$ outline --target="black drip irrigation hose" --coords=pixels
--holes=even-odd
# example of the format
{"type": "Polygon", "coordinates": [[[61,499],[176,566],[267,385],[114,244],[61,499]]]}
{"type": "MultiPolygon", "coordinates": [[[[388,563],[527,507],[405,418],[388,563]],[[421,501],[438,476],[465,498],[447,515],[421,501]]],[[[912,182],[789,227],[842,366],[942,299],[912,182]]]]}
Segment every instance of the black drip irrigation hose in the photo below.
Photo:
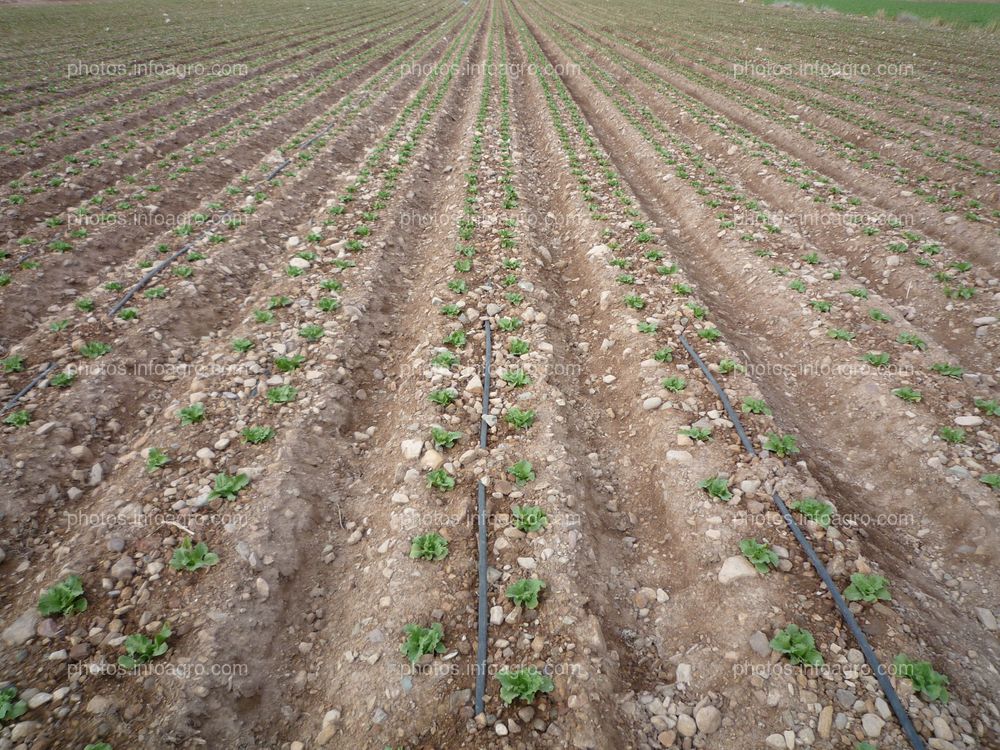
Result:
{"type": "MultiPolygon", "coordinates": [[[[487,558],[487,517],[485,485],[481,479],[478,484],[477,510],[479,591],[478,592],[478,623],[476,687],[475,696],[475,715],[483,714],[486,679],[488,609],[487,605],[488,589],[487,558]]],[[[486,343],[483,384],[483,411],[480,428],[480,448],[487,448],[488,424],[485,419],[489,412],[489,400],[492,352],[492,334],[489,319],[484,324],[486,343]]]]}
{"type": "Polygon", "coordinates": [[[47,365],[35,378],[24,387],[7,402],[0,411],[0,415],[4,414],[15,406],[21,397],[29,392],[40,383],[55,366],[54,362],[47,365]]]}
{"type": "MultiPolygon", "coordinates": [[[[793,535],[830,593],[842,619],[860,647],[906,737],[914,750],[926,750],[926,746],[914,725],[873,649],[826,567],[778,493],[773,491],[771,497],[793,535]]],[[[747,435],[738,414],[721,386],[683,334],[678,335],[680,342],[704,375],[723,404],[726,413],[732,423],[745,449],[753,458],[759,454],[747,435]]]]}
{"type": "Polygon", "coordinates": [[[174,261],[179,256],[189,251],[193,246],[195,242],[189,242],[162,261],[149,271],[108,311],[108,317],[112,317],[116,314],[140,291],[157,275],[174,261]]]}

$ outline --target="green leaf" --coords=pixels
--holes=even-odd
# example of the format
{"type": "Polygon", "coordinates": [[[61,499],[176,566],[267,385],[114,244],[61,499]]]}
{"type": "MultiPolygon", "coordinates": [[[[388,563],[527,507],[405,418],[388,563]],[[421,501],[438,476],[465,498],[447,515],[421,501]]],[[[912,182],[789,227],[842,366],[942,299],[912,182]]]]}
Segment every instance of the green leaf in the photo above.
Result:
{"type": "Polygon", "coordinates": [[[909,679],[912,683],[914,690],[922,695],[926,700],[947,703],[949,699],[949,694],[946,687],[949,683],[949,678],[935,671],[928,661],[913,661],[905,654],[898,654],[893,662],[897,675],[909,679]]]}
{"type": "Polygon", "coordinates": [[[208,545],[204,541],[194,545],[191,537],[186,537],[175,549],[169,566],[176,570],[194,571],[215,565],[220,561],[217,554],[209,551],[208,545]]]}
{"type": "Polygon", "coordinates": [[[444,633],[442,623],[433,623],[430,627],[425,628],[415,624],[409,624],[404,627],[406,638],[399,650],[405,655],[411,664],[415,664],[421,657],[427,654],[443,653],[446,649],[443,643],[444,633]]]}
{"type": "Polygon", "coordinates": [[[808,630],[800,629],[797,625],[789,624],[785,629],[781,631],[770,641],[771,649],[787,656],[793,665],[802,664],[813,666],[821,666],[824,662],[822,656],[816,648],[813,636],[808,630]]]}
{"type": "Polygon", "coordinates": [[[245,474],[239,474],[230,476],[223,472],[215,476],[213,489],[209,495],[209,500],[220,497],[226,500],[234,500],[239,492],[250,483],[249,477],[245,474]]]}
{"type": "Polygon", "coordinates": [[[509,705],[516,700],[520,700],[531,703],[539,692],[550,692],[555,689],[552,679],[534,667],[527,667],[514,671],[506,669],[497,673],[497,679],[501,686],[500,696],[504,703],[509,705]]]}
{"type": "Polygon", "coordinates": [[[535,609],[538,605],[538,596],[541,590],[545,587],[545,583],[541,579],[533,578],[528,578],[516,582],[507,587],[505,593],[507,597],[517,605],[529,609],[535,609]]]}
{"type": "Polygon", "coordinates": [[[41,614],[45,616],[51,616],[60,614],[68,616],[85,611],[88,606],[80,577],[74,575],[46,590],[39,599],[38,608],[41,614]]]}
{"type": "Polygon", "coordinates": [[[844,598],[850,601],[863,601],[871,603],[881,600],[892,600],[887,587],[888,582],[886,578],[873,574],[853,573],[851,577],[851,583],[843,592],[844,598]]]}
{"type": "Polygon", "coordinates": [[[411,542],[410,557],[413,559],[419,559],[435,561],[443,560],[448,554],[448,542],[443,536],[436,532],[432,532],[427,534],[417,536],[413,538],[411,542]]]}

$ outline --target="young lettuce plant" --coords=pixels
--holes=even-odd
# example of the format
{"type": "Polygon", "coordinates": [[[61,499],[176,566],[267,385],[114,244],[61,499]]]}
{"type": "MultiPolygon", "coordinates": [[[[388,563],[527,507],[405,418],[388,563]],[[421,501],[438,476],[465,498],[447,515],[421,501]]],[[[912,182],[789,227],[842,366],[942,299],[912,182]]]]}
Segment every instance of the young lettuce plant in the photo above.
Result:
{"type": "Polygon", "coordinates": [[[527,578],[516,582],[507,587],[505,594],[515,605],[529,609],[535,609],[538,605],[538,599],[541,589],[545,588],[545,584],[543,580],[536,578],[527,578]]]}
{"type": "Polygon", "coordinates": [[[891,597],[887,586],[888,582],[886,578],[875,574],[853,573],[851,577],[851,584],[844,589],[843,596],[849,601],[861,601],[872,603],[880,600],[889,601],[891,597]]]}
{"type": "Polygon", "coordinates": [[[88,606],[80,577],[74,575],[69,577],[43,592],[38,603],[39,612],[46,617],[60,614],[66,616],[77,614],[86,610],[88,606]]]}
{"type": "Polygon", "coordinates": [[[141,634],[134,634],[127,637],[124,644],[126,655],[119,656],[117,664],[124,669],[133,669],[165,654],[169,648],[167,640],[171,634],[169,624],[165,623],[153,639],[141,634]]]}
{"type": "Polygon", "coordinates": [[[771,415],[772,411],[767,405],[765,401],[761,399],[751,398],[746,398],[742,403],[741,408],[741,412],[764,415],[771,415]]]}
{"type": "Polygon", "coordinates": [[[249,477],[245,474],[229,475],[223,472],[216,475],[214,479],[214,486],[208,497],[209,500],[219,497],[225,500],[235,500],[239,492],[250,483],[249,477]]]}
{"type": "Polygon", "coordinates": [[[832,506],[816,499],[807,497],[801,500],[793,502],[789,506],[792,510],[796,510],[806,517],[826,529],[831,523],[833,510],[832,506]]]}
{"type": "Polygon", "coordinates": [[[199,402],[187,407],[180,409],[179,414],[181,425],[190,425],[203,421],[205,414],[205,407],[203,403],[199,402]]]}
{"type": "Polygon", "coordinates": [[[443,643],[444,631],[441,623],[434,623],[427,628],[414,624],[408,624],[403,628],[406,638],[400,648],[401,653],[405,655],[412,666],[424,655],[442,653],[446,650],[443,643]]]}
{"type": "Polygon", "coordinates": [[[784,630],[780,631],[770,642],[771,649],[787,656],[793,665],[802,664],[812,666],[821,666],[824,662],[822,656],[815,646],[814,638],[808,630],[800,629],[796,624],[789,624],[784,630]]]}
{"type": "Polygon", "coordinates": [[[928,701],[946,703],[950,700],[947,688],[949,681],[947,677],[935,671],[929,662],[912,660],[905,654],[898,654],[893,663],[897,674],[910,680],[915,691],[919,693],[928,701]]]}
{"type": "Polygon", "coordinates": [[[269,440],[274,436],[275,432],[272,428],[265,426],[253,426],[243,429],[242,436],[245,442],[255,445],[264,443],[269,440]]]}
{"type": "Polygon", "coordinates": [[[526,460],[521,460],[506,469],[515,479],[517,485],[522,486],[528,482],[533,481],[536,477],[531,463],[526,460]]]}
{"type": "Polygon", "coordinates": [[[205,542],[200,542],[195,545],[191,537],[185,537],[175,549],[169,566],[175,570],[182,570],[191,572],[215,565],[219,562],[219,556],[210,550],[205,542]]]}
{"type": "Polygon", "coordinates": [[[523,410],[517,407],[511,407],[505,415],[506,422],[517,429],[525,429],[529,427],[533,424],[535,417],[535,412],[532,410],[523,410]]]}
{"type": "Polygon", "coordinates": [[[431,402],[441,406],[447,406],[453,403],[458,398],[458,393],[453,389],[439,389],[431,392],[428,397],[431,402]]]}
{"type": "Polygon", "coordinates": [[[433,426],[431,429],[431,438],[432,442],[437,449],[453,447],[462,436],[462,432],[450,431],[439,426],[433,426]]]}
{"type": "Polygon", "coordinates": [[[18,699],[18,692],[16,687],[9,686],[0,691],[0,724],[12,721],[25,714],[28,710],[28,706],[26,701],[18,699]]]}
{"type": "Polygon", "coordinates": [[[156,471],[166,465],[170,460],[169,456],[164,452],[158,448],[149,448],[146,463],[147,470],[151,473],[156,471]]]}
{"type": "Polygon", "coordinates": [[[728,502],[733,496],[729,488],[728,479],[722,476],[714,476],[706,479],[700,482],[698,486],[709,494],[710,497],[713,497],[724,502],[728,502]]]}
{"type": "Polygon", "coordinates": [[[534,667],[527,667],[514,671],[505,669],[497,673],[497,679],[501,686],[500,696],[505,704],[509,705],[516,700],[521,700],[530,704],[540,692],[546,693],[554,690],[554,684],[551,678],[544,674],[534,667]]]}
{"type": "Polygon", "coordinates": [[[514,505],[511,509],[513,524],[517,529],[525,533],[529,533],[544,530],[548,524],[549,520],[543,509],[538,506],[522,506],[514,505]]]}
{"type": "Polygon", "coordinates": [[[782,458],[791,455],[799,453],[796,438],[790,435],[781,435],[772,432],[767,434],[766,439],[763,445],[764,449],[782,458]]]}
{"type": "Polygon", "coordinates": [[[671,376],[663,379],[661,382],[661,386],[665,389],[671,392],[678,392],[683,391],[686,387],[686,381],[683,377],[675,376],[671,376]]]}
{"type": "Polygon", "coordinates": [[[434,561],[439,561],[445,559],[448,554],[448,542],[443,536],[436,532],[416,536],[411,541],[410,558],[434,561]]]}
{"type": "Polygon", "coordinates": [[[428,472],[427,477],[427,483],[428,487],[441,491],[449,491],[454,488],[456,483],[454,478],[443,468],[439,468],[428,472]]]}
{"type": "Polygon", "coordinates": [[[768,544],[757,542],[756,540],[747,538],[741,541],[739,545],[740,551],[759,573],[764,574],[768,573],[771,568],[777,567],[779,560],[778,556],[771,548],[768,544]]]}
{"type": "Polygon", "coordinates": [[[513,387],[523,387],[531,384],[532,380],[522,368],[515,370],[506,370],[499,375],[504,382],[513,387]]]}

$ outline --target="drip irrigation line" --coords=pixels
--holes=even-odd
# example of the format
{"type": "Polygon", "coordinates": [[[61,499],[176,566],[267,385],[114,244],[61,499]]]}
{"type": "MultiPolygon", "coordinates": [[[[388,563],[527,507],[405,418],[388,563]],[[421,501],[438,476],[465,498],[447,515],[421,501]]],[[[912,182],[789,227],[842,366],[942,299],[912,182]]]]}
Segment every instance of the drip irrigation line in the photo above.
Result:
{"type": "Polygon", "coordinates": [[[32,390],[36,385],[42,381],[45,377],[56,365],[53,361],[47,365],[35,378],[24,387],[7,402],[0,411],[0,415],[4,414],[16,405],[20,398],[32,390]]]}
{"type": "Polygon", "coordinates": [[[194,242],[189,242],[173,253],[151,269],[108,311],[108,317],[112,317],[120,311],[123,307],[157,275],[174,261],[178,257],[187,252],[194,246],[194,242]]]}
{"type": "MultiPolygon", "coordinates": [[[[772,491],[771,498],[793,535],[800,545],[832,597],[842,619],[860,647],[907,739],[914,750],[926,750],[926,745],[917,731],[882,665],[864,633],[840,592],[830,573],[777,491],[772,491]]],[[[682,332],[679,336],[680,342],[704,375],[723,404],[725,412],[734,426],[743,446],[753,458],[759,455],[743,426],[738,413],[721,386],[682,332]]]]}
{"type": "MultiPolygon", "coordinates": [[[[488,617],[487,530],[486,487],[481,479],[478,484],[477,511],[479,589],[478,594],[478,622],[476,687],[475,694],[475,715],[483,713],[486,681],[487,637],[488,617]]],[[[486,342],[483,373],[483,395],[482,399],[483,411],[480,428],[480,448],[487,448],[488,424],[485,419],[489,412],[489,399],[491,375],[492,345],[492,331],[488,318],[484,323],[486,342]]]]}

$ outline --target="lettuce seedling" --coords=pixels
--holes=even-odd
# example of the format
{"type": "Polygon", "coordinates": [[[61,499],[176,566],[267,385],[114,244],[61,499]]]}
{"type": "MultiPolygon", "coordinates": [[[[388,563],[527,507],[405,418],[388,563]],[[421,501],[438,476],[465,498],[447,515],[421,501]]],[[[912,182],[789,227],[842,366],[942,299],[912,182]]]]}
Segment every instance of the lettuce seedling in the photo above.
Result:
{"type": "Polygon", "coordinates": [[[892,392],[896,397],[909,403],[916,403],[922,401],[922,395],[920,391],[909,387],[905,387],[901,388],[895,389],[892,392]]]}
{"type": "Polygon", "coordinates": [[[187,407],[183,408],[179,410],[180,421],[182,425],[188,425],[200,422],[204,419],[205,413],[205,407],[203,403],[199,402],[187,407]]]}
{"type": "Polygon", "coordinates": [[[281,372],[285,373],[293,371],[300,367],[304,363],[305,359],[304,355],[299,354],[288,357],[277,357],[274,362],[276,368],[281,372]]]}
{"type": "Polygon", "coordinates": [[[447,406],[454,402],[458,396],[457,392],[453,389],[439,389],[431,392],[428,397],[431,402],[441,406],[447,406]]]}
{"type": "Polygon", "coordinates": [[[813,498],[804,498],[789,504],[790,508],[799,512],[804,516],[825,528],[831,524],[833,509],[831,505],[813,498]]]}
{"type": "Polygon", "coordinates": [[[504,382],[513,387],[523,387],[531,384],[532,380],[522,368],[515,370],[506,370],[499,375],[504,382]]]}
{"type": "Polygon", "coordinates": [[[108,354],[111,350],[111,346],[101,341],[94,341],[83,344],[80,349],[80,354],[89,359],[95,359],[108,354]]]}
{"type": "Polygon", "coordinates": [[[436,448],[451,448],[462,436],[461,432],[447,430],[438,426],[431,427],[431,439],[436,448]]]}
{"type": "Polygon", "coordinates": [[[764,450],[771,452],[780,457],[785,457],[799,453],[796,438],[790,435],[781,435],[772,432],[767,434],[766,439],[763,445],[764,450]]]}
{"type": "Polygon", "coordinates": [[[693,427],[681,429],[678,434],[680,434],[701,442],[706,442],[712,440],[712,429],[694,426],[693,427]]]}
{"type": "Polygon", "coordinates": [[[890,356],[888,353],[880,352],[870,352],[865,355],[862,358],[866,363],[874,367],[883,367],[889,364],[890,360],[890,356]]]}
{"type": "Polygon", "coordinates": [[[508,351],[514,356],[522,356],[528,353],[530,349],[529,343],[519,338],[513,338],[508,345],[508,351]]]}
{"type": "Polygon", "coordinates": [[[22,410],[15,411],[6,416],[3,421],[5,424],[17,427],[22,427],[26,426],[30,423],[32,418],[30,412],[22,409],[22,410]]]}
{"type": "Polygon", "coordinates": [[[455,480],[445,469],[441,468],[435,470],[429,471],[427,475],[427,483],[428,487],[441,491],[449,491],[455,487],[455,480]]]}
{"type": "Polygon", "coordinates": [[[434,532],[417,536],[411,540],[410,558],[415,559],[420,559],[434,561],[439,561],[445,559],[448,554],[448,542],[441,534],[434,532]]]}
{"type": "Polygon", "coordinates": [[[54,387],[63,388],[68,387],[76,380],[76,374],[68,369],[53,376],[48,383],[54,387]]]}
{"type": "Polygon", "coordinates": [[[725,477],[719,476],[704,479],[697,485],[711,496],[725,502],[729,501],[733,497],[732,493],[729,489],[728,481],[725,477]]]}
{"type": "Polygon", "coordinates": [[[522,506],[514,505],[511,509],[513,524],[518,530],[527,533],[543,530],[548,524],[548,519],[546,514],[543,509],[538,506],[522,506]]]}
{"type": "Polygon", "coordinates": [[[530,609],[535,609],[538,605],[538,597],[541,589],[545,588],[545,583],[541,579],[533,578],[527,578],[516,582],[507,587],[505,594],[515,605],[530,609]]]}
{"type": "Polygon", "coordinates": [[[282,404],[291,402],[295,400],[297,396],[297,391],[293,386],[287,385],[269,388],[267,392],[267,399],[270,404],[282,404]]]}
{"type": "Polygon", "coordinates": [[[938,433],[942,440],[951,444],[960,444],[964,442],[966,437],[965,429],[946,426],[940,428],[938,433]]]}
{"type": "Polygon", "coordinates": [[[813,666],[821,666],[824,662],[820,652],[816,649],[814,638],[808,630],[800,629],[797,625],[789,624],[786,628],[778,633],[770,642],[770,647],[774,650],[787,656],[793,665],[803,664],[813,666]]]}
{"type": "Polygon", "coordinates": [[[176,570],[196,571],[203,568],[213,566],[219,562],[219,557],[216,553],[210,552],[207,544],[203,542],[193,545],[191,536],[183,539],[175,550],[170,563],[170,567],[176,570]]]}
{"type": "Polygon", "coordinates": [[[956,379],[961,379],[964,374],[964,369],[958,366],[946,363],[937,363],[931,366],[931,370],[936,373],[944,376],[956,379]]]}
{"type": "Polygon", "coordinates": [[[272,428],[265,426],[252,426],[244,429],[242,433],[244,441],[250,444],[261,444],[267,441],[273,437],[275,432],[272,428]]]}
{"type": "Polygon", "coordinates": [[[444,633],[442,623],[433,623],[428,629],[415,624],[409,624],[404,627],[406,638],[400,649],[412,665],[416,663],[421,657],[427,654],[443,653],[446,649],[443,643],[444,633]]]}
{"type": "Polygon", "coordinates": [[[907,678],[912,682],[914,690],[922,695],[927,701],[947,703],[949,699],[949,694],[946,687],[950,681],[947,677],[935,671],[928,661],[913,661],[905,654],[898,654],[893,662],[897,675],[907,678]]]}
{"type": "Polygon", "coordinates": [[[862,601],[871,603],[881,600],[892,600],[887,587],[888,582],[886,578],[875,574],[853,573],[851,577],[851,584],[844,589],[843,596],[849,601],[862,601]]]}
{"type": "Polygon", "coordinates": [[[166,653],[168,649],[167,639],[172,634],[168,624],[164,624],[153,640],[142,634],[134,634],[127,637],[124,644],[127,654],[119,657],[117,664],[124,669],[132,669],[166,653]]]}
{"type": "Polygon", "coordinates": [[[458,364],[459,359],[453,352],[445,350],[438,353],[431,359],[431,364],[437,366],[449,369],[458,364]]]}
{"type": "Polygon", "coordinates": [[[322,338],[325,332],[324,328],[320,325],[314,324],[310,324],[301,327],[298,332],[300,336],[311,342],[315,342],[322,338]]]}
{"type": "Polygon", "coordinates": [[[18,718],[26,713],[28,709],[26,701],[17,699],[18,692],[15,686],[9,686],[0,691],[0,723],[10,722],[18,718]]]}
{"type": "Polygon", "coordinates": [[[150,448],[150,449],[147,455],[146,465],[147,469],[150,473],[154,472],[166,465],[170,460],[169,456],[164,452],[158,448],[150,448]]]}
{"type": "Polygon", "coordinates": [[[742,403],[741,408],[742,412],[747,413],[767,415],[771,415],[772,411],[767,405],[765,401],[761,399],[751,398],[746,398],[742,403]]]}
{"type": "Polygon", "coordinates": [[[777,555],[767,543],[760,543],[753,539],[743,539],[739,545],[740,550],[749,562],[754,565],[755,569],[762,574],[768,573],[771,568],[777,567],[779,560],[777,555]]]}
{"type": "Polygon", "coordinates": [[[526,460],[520,460],[506,470],[515,478],[517,486],[522,486],[528,482],[533,481],[536,477],[531,463],[526,460]]]}
{"type": "Polygon", "coordinates": [[[903,332],[898,335],[897,340],[898,343],[910,345],[916,349],[922,351],[926,350],[927,346],[925,341],[914,334],[907,332],[903,332]]]}
{"type": "Polygon", "coordinates": [[[39,612],[46,617],[60,614],[67,616],[77,614],[86,610],[88,606],[80,577],[73,575],[43,592],[38,603],[39,612]]]}
{"type": "Polygon", "coordinates": [[[239,474],[230,476],[223,472],[215,476],[214,481],[214,486],[209,496],[209,500],[220,497],[226,500],[233,500],[237,497],[238,493],[250,483],[249,477],[245,474],[239,474]]]}
{"type": "Polygon", "coordinates": [[[523,410],[517,407],[511,407],[505,415],[505,420],[509,424],[517,429],[525,429],[529,427],[533,424],[535,417],[535,412],[532,410],[523,410]]]}
{"type": "Polygon", "coordinates": [[[995,400],[980,399],[976,398],[974,402],[976,407],[981,410],[989,416],[1000,416],[1000,404],[995,400]]]}
{"type": "Polygon", "coordinates": [[[551,678],[541,672],[533,666],[514,671],[505,669],[497,673],[497,679],[501,686],[500,696],[504,703],[509,705],[516,700],[521,700],[529,703],[533,701],[538,692],[548,693],[554,690],[554,684],[551,678]]]}
{"type": "Polygon", "coordinates": [[[22,355],[12,355],[8,357],[0,360],[0,366],[5,374],[10,374],[24,371],[25,361],[22,355]]]}
{"type": "Polygon", "coordinates": [[[667,390],[673,392],[680,392],[686,388],[686,381],[683,377],[675,376],[671,376],[663,379],[661,382],[661,386],[667,390]]]}
{"type": "Polygon", "coordinates": [[[503,317],[498,320],[497,324],[500,329],[505,332],[512,332],[522,326],[520,319],[512,317],[503,317]]]}
{"type": "Polygon", "coordinates": [[[443,342],[444,344],[456,347],[465,347],[467,340],[467,333],[463,330],[454,330],[443,342]]]}
{"type": "Polygon", "coordinates": [[[658,362],[663,363],[671,362],[673,350],[671,347],[665,347],[656,351],[653,355],[653,359],[658,362]]]}

